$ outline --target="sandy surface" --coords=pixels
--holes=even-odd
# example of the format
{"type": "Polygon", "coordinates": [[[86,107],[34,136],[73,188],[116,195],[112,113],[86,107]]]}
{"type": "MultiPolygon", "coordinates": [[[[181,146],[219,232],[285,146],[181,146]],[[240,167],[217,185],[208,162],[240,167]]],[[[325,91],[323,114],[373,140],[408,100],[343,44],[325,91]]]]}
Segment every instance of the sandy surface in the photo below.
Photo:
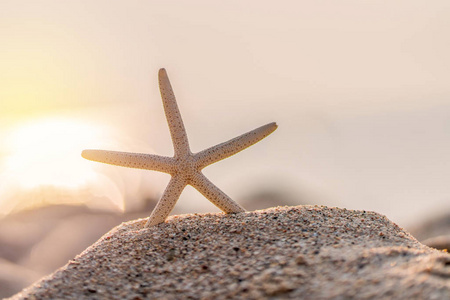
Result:
{"type": "Polygon", "coordinates": [[[170,217],[167,222],[144,230],[145,219],[125,223],[115,228],[64,267],[13,297],[13,299],[138,299],[151,298],[174,299],[276,298],[329,299],[384,299],[450,299],[450,255],[427,247],[419,243],[409,234],[383,216],[373,212],[357,211],[319,206],[276,207],[275,208],[232,215],[216,214],[197,214],[170,217]]]}

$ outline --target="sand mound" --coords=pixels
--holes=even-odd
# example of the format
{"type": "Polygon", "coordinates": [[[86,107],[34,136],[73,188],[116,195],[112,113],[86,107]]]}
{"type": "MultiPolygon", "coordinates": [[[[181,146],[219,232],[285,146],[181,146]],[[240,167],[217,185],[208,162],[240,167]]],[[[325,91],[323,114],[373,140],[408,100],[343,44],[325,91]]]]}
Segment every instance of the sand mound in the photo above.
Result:
{"type": "Polygon", "coordinates": [[[276,207],[275,208],[232,215],[216,214],[202,214],[173,216],[166,223],[144,230],[145,219],[124,223],[105,235],[64,267],[13,297],[13,299],[37,298],[66,299],[139,299],[152,298],[175,299],[215,299],[236,298],[259,299],[265,298],[340,299],[394,298],[399,299],[450,299],[450,255],[424,246],[406,232],[382,215],[373,212],[357,211],[319,206],[276,207]]]}

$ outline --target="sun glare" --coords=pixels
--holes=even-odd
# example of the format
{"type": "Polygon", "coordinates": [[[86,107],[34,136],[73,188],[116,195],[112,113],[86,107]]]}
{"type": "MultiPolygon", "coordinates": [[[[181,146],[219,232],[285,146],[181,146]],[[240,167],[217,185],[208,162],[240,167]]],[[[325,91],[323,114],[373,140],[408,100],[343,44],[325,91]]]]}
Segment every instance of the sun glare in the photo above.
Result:
{"type": "MultiPolygon", "coordinates": [[[[20,202],[15,207],[31,207],[56,203],[85,203],[87,194],[97,191],[99,185],[105,185],[105,176],[95,171],[90,163],[80,157],[83,149],[97,146],[99,137],[107,135],[102,127],[88,124],[75,119],[63,118],[46,118],[38,120],[31,121],[12,130],[5,140],[7,148],[11,154],[5,157],[2,170],[7,180],[7,186],[3,185],[3,190],[7,189],[10,194],[12,189],[23,196],[15,195],[13,200],[20,202]]],[[[115,206],[123,206],[122,203],[115,206]]]]}
{"type": "Polygon", "coordinates": [[[92,144],[96,137],[96,129],[72,120],[51,119],[25,125],[15,130],[7,141],[11,143],[11,149],[14,154],[7,159],[6,163],[6,167],[14,173],[20,174],[19,178],[21,186],[25,188],[31,188],[43,185],[48,185],[72,188],[78,188],[92,178],[95,174],[80,157],[80,153],[84,146],[90,142],[92,144]]]}

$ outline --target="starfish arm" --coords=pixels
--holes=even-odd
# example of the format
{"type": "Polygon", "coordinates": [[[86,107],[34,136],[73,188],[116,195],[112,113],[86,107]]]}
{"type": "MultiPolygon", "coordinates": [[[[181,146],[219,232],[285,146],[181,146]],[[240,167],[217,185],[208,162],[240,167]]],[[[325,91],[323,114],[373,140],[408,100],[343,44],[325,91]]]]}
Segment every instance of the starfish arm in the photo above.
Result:
{"type": "Polygon", "coordinates": [[[180,196],[183,190],[187,183],[182,179],[178,177],[172,177],[161,198],[158,202],[156,206],[153,210],[145,226],[146,227],[150,227],[164,222],[172,210],[180,196]]]}
{"type": "Polygon", "coordinates": [[[216,186],[205,176],[200,172],[191,180],[190,184],[217,207],[226,213],[234,213],[245,212],[245,209],[233,200],[216,186]]]}
{"type": "Polygon", "coordinates": [[[274,122],[260,127],[235,138],[228,141],[209,148],[195,154],[196,159],[199,167],[201,169],[209,165],[233,155],[241,151],[258,142],[273,132],[277,127],[276,123],[274,122]]]}
{"type": "Polygon", "coordinates": [[[82,157],[89,160],[100,162],[108,164],[132,168],[144,169],[158,171],[166,173],[170,173],[174,167],[174,159],[169,157],[147,154],[132,153],[112,151],[98,150],[82,150],[82,157]]]}
{"type": "Polygon", "coordinates": [[[170,132],[174,147],[175,157],[183,157],[190,154],[190,150],[186,132],[181,116],[180,112],[177,105],[176,99],[169,80],[167,73],[165,69],[159,69],[159,86],[164,108],[170,132]]]}

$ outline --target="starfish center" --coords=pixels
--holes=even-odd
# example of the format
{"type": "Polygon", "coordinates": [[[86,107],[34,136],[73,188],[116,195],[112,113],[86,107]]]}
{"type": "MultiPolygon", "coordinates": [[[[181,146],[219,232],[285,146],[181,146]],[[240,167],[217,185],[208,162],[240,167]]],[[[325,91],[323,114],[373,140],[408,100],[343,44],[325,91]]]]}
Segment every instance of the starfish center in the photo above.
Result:
{"type": "Polygon", "coordinates": [[[182,159],[177,159],[177,161],[175,169],[175,174],[173,174],[182,178],[188,182],[190,182],[194,175],[198,173],[198,169],[194,160],[194,158],[191,154],[190,156],[183,157],[182,159]]]}

